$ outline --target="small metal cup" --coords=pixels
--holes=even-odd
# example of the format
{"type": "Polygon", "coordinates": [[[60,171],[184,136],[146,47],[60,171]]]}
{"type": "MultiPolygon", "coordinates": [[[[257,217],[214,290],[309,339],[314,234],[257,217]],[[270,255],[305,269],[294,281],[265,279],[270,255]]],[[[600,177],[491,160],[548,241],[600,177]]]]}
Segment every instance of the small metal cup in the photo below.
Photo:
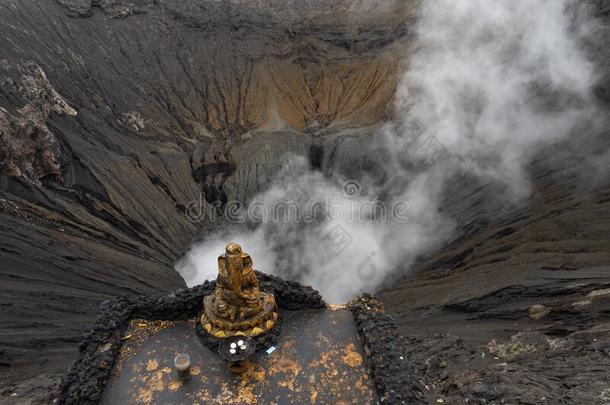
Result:
{"type": "Polygon", "coordinates": [[[188,380],[191,375],[191,371],[190,356],[186,353],[181,353],[176,356],[174,360],[174,365],[176,369],[178,376],[179,380],[184,381],[188,380]]]}

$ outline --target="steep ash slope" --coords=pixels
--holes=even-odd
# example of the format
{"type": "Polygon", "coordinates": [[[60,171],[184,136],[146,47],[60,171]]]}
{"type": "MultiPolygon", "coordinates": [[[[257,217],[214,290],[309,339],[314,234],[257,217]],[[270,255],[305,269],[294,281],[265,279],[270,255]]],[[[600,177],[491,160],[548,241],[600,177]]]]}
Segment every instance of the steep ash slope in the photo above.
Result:
{"type": "Polygon", "coordinates": [[[597,148],[608,146],[609,132],[605,130],[560,146],[544,152],[532,164],[530,170],[534,175],[533,192],[523,207],[513,207],[491,184],[465,190],[454,189],[445,205],[459,221],[460,235],[438,253],[420,262],[409,279],[389,285],[379,296],[396,318],[400,330],[407,338],[406,345],[433,402],[440,398],[451,404],[467,397],[474,403],[491,403],[502,400],[512,403],[605,403],[607,393],[610,341],[610,240],[607,235],[610,224],[610,183],[607,159],[597,168],[581,155],[587,143],[597,148]],[[588,173],[589,179],[583,179],[583,173],[588,173]]]}
{"type": "Polygon", "coordinates": [[[527,167],[532,189],[524,202],[515,205],[496,185],[456,181],[447,191],[442,207],[456,220],[459,232],[442,250],[419,261],[409,279],[389,283],[380,297],[396,318],[412,362],[426,387],[430,402],[461,403],[504,403],[603,404],[609,401],[610,305],[610,176],[608,108],[610,53],[603,44],[610,34],[608,2],[594,1],[589,3],[597,22],[591,41],[585,48],[601,73],[595,92],[605,118],[597,128],[579,128],[568,140],[542,149],[527,167]]]}

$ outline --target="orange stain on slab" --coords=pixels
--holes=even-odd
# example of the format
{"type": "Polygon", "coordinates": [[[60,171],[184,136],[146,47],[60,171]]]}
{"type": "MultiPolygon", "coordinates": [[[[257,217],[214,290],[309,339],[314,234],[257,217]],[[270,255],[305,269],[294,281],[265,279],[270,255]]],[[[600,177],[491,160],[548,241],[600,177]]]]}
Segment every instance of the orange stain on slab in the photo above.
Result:
{"type": "Polygon", "coordinates": [[[363,359],[356,349],[355,345],[351,342],[344,350],[344,355],[342,358],[343,362],[353,368],[359,367],[363,364],[363,359]]]}
{"type": "Polygon", "coordinates": [[[121,351],[117,364],[125,364],[124,370],[113,373],[114,382],[109,383],[110,390],[114,392],[102,401],[100,405],[109,405],[134,403],[148,405],[176,403],[185,404],[221,404],[225,405],[276,404],[376,404],[374,388],[366,369],[357,334],[349,311],[338,308],[299,315],[293,326],[285,325],[282,338],[276,345],[276,350],[269,355],[261,353],[252,359],[252,366],[240,376],[231,375],[216,354],[201,346],[196,337],[193,325],[187,322],[161,325],[150,321],[151,330],[143,326],[144,321],[134,322],[128,332],[139,331],[138,335],[125,344],[129,347],[121,351]],[[191,380],[187,383],[178,382],[172,361],[176,353],[187,351],[192,359],[191,380]],[[182,347],[185,341],[191,342],[182,347]]]}
{"type": "Polygon", "coordinates": [[[157,369],[159,365],[156,359],[152,359],[148,361],[147,364],[146,368],[149,372],[157,370],[157,369]]]}

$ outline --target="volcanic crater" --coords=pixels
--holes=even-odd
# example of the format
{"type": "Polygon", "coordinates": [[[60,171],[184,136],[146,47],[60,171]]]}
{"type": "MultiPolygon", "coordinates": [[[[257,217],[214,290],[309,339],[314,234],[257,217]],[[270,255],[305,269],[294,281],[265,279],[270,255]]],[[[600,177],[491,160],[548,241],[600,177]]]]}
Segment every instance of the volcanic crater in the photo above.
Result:
{"type": "MultiPolygon", "coordinates": [[[[0,403],[45,403],[58,388],[62,376],[77,357],[84,329],[94,323],[99,304],[114,296],[164,295],[187,287],[174,265],[195,241],[223,225],[192,221],[185,212],[194,200],[205,210],[248,199],[269,188],[287,153],[304,156],[313,171],[358,179],[385,157],[371,149],[397,115],[392,100],[417,46],[416,26],[423,0],[403,1],[369,0],[225,1],[203,0],[3,0],[0,9],[0,403]]],[[[465,175],[450,182],[441,199],[441,210],[456,221],[452,238],[415,261],[408,273],[394,272],[375,293],[396,322],[412,374],[430,403],[607,403],[610,399],[610,202],[609,150],[610,52],[604,42],[609,34],[610,5],[603,0],[582,1],[598,23],[590,41],[582,45],[601,74],[593,95],[604,116],[600,125],[579,129],[578,135],[539,150],[528,165],[532,191],[518,206],[501,197],[503,188],[465,175]]]]}

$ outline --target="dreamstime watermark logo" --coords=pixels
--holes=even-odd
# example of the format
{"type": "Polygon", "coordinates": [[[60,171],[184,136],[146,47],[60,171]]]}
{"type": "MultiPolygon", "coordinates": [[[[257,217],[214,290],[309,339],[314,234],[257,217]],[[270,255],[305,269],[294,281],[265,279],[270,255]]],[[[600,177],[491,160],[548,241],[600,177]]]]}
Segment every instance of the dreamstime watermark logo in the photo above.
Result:
{"type": "MultiPolygon", "coordinates": [[[[223,204],[218,201],[208,202],[203,193],[187,205],[185,211],[186,215],[191,222],[198,223],[206,220],[211,224],[222,218],[224,223],[264,225],[296,224],[312,234],[333,255],[349,254],[362,255],[361,260],[356,260],[355,275],[362,281],[368,284],[376,283],[381,275],[380,268],[381,255],[374,248],[369,252],[354,252],[354,249],[348,249],[355,241],[354,237],[348,230],[353,223],[383,223],[419,224],[423,223],[421,216],[413,213],[408,203],[400,200],[389,203],[369,198],[364,194],[362,184],[356,180],[348,179],[339,184],[340,196],[320,198],[311,194],[307,188],[296,185],[290,186],[280,198],[269,201],[255,200],[246,205],[238,201],[228,201],[223,204]]],[[[414,116],[408,114],[394,133],[401,140],[403,145],[414,158],[424,165],[433,165],[448,152],[434,135],[429,133],[424,125],[414,116]]],[[[398,186],[401,173],[393,173],[377,183],[376,187],[390,189],[398,186]]],[[[184,271],[190,275],[196,271],[192,264],[187,264],[184,271]]]]}
{"type": "Polygon", "coordinates": [[[345,228],[338,224],[335,224],[329,229],[322,230],[318,228],[308,228],[315,236],[319,237],[322,242],[336,254],[340,254],[346,250],[354,241],[354,239],[349,232],[346,231],[345,228]]]}
{"type": "MultiPolygon", "coordinates": [[[[363,255],[361,260],[356,257],[351,260],[357,264],[354,270],[356,277],[368,284],[375,283],[380,276],[377,251],[355,252],[350,247],[356,241],[350,230],[350,224],[357,223],[383,224],[388,222],[408,224],[422,224],[422,218],[411,213],[409,204],[403,201],[397,201],[390,204],[380,201],[372,201],[362,197],[363,189],[358,181],[350,179],[339,184],[340,195],[334,198],[328,197],[323,198],[312,196],[307,189],[294,185],[288,188],[282,196],[270,203],[256,200],[245,206],[238,202],[230,201],[223,205],[218,203],[212,204],[206,201],[203,194],[186,206],[185,213],[191,222],[196,223],[206,220],[212,223],[222,217],[225,223],[263,225],[267,224],[296,226],[319,241],[327,253],[335,255],[363,255]]],[[[185,263],[182,267],[181,272],[185,278],[193,277],[198,273],[193,263],[185,263]]]]}
{"type": "Polygon", "coordinates": [[[404,140],[405,144],[403,145],[412,156],[420,160],[420,163],[430,166],[435,164],[442,157],[448,154],[448,152],[444,145],[440,142],[434,133],[430,133],[427,128],[418,118],[411,114],[407,114],[401,122],[395,134],[398,138],[404,140]]]}
{"type": "Polygon", "coordinates": [[[355,198],[361,195],[361,187],[360,183],[354,180],[345,180],[341,185],[341,191],[343,195],[344,196],[348,198],[355,198]]]}
{"type": "Polygon", "coordinates": [[[222,217],[225,223],[245,224],[288,223],[300,223],[304,224],[315,223],[322,218],[326,221],[345,223],[421,223],[421,217],[411,214],[409,204],[404,201],[394,201],[388,204],[384,201],[359,198],[362,188],[356,180],[347,180],[340,185],[341,197],[323,197],[314,198],[303,188],[296,186],[290,187],[282,197],[270,202],[265,202],[261,200],[254,200],[247,205],[235,200],[222,204],[218,202],[208,203],[205,198],[205,194],[201,193],[196,200],[191,201],[185,208],[185,214],[191,223],[198,223],[206,220],[210,223],[214,223],[222,217]]]}

